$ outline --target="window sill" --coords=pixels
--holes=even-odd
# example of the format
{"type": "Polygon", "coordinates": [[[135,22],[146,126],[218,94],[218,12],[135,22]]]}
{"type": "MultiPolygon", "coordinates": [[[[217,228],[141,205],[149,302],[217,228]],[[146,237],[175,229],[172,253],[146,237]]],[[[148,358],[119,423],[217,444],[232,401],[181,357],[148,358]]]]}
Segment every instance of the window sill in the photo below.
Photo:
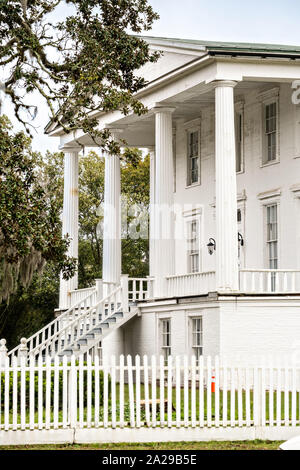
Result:
{"type": "Polygon", "coordinates": [[[270,162],[265,163],[261,163],[260,165],[260,168],[268,167],[274,165],[279,164],[280,162],[280,160],[278,159],[270,162]]]}
{"type": "Polygon", "coordinates": [[[185,186],[185,189],[187,189],[199,186],[201,185],[201,184],[200,180],[199,182],[190,184],[185,186]]]}

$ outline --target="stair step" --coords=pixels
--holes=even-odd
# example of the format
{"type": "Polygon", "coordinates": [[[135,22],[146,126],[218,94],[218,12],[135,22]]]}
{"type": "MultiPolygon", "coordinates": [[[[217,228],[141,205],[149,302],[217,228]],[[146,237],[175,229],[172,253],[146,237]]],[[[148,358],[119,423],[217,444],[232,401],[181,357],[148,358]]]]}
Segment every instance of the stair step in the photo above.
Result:
{"type": "Polygon", "coordinates": [[[114,315],[115,318],[123,318],[123,312],[116,312],[114,315]]]}
{"type": "Polygon", "coordinates": [[[92,331],[95,333],[100,334],[102,333],[102,328],[98,327],[96,329],[95,327],[92,331]]]}
{"type": "Polygon", "coordinates": [[[114,323],[116,323],[116,318],[114,317],[109,317],[108,319],[107,317],[107,322],[114,323]]]}
{"type": "Polygon", "coordinates": [[[86,345],[88,341],[86,338],[81,338],[83,339],[79,339],[77,342],[78,345],[82,345],[80,344],[86,345]]]}

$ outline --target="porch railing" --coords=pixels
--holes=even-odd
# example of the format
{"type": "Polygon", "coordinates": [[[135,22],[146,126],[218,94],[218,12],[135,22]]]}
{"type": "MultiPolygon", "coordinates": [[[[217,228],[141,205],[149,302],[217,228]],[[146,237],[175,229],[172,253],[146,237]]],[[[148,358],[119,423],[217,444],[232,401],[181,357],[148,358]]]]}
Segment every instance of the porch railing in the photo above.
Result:
{"type": "Polygon", "coordinates": [[[96,304],[97,297],[96,288],[95,286],[93,287],[89,287],[87,288],[74,290],[70,291],[70,304],[72,305],[76,304],[84,299],[86,299],[86,308],[89,308],[96,304]]]}
{"type": "Polygon", "coordinates": [[[167,276],[166,279],[166,287],[167,297],[179,296],[200,295],[204,295],[216,290],[215,271],[210,271],[208,272],[204,272],[167,276]]]}
{"type": "Polygon", "coordinates": [[[295,293],[300,292],[300,270],[282,269],[240,269],[240,291],[246,293],[295,293]]]}

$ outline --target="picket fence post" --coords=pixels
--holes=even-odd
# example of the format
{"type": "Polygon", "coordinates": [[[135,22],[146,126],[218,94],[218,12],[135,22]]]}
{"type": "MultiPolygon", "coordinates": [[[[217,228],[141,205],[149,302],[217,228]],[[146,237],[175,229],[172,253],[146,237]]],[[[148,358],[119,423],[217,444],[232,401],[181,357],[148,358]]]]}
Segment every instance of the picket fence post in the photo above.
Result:
{"type": "Polygon", "coordinates": [[[6,339],[5,340],[4,338],[0,340],[0,367],[4,367],[5,366],[7,354],[6,339]]]}

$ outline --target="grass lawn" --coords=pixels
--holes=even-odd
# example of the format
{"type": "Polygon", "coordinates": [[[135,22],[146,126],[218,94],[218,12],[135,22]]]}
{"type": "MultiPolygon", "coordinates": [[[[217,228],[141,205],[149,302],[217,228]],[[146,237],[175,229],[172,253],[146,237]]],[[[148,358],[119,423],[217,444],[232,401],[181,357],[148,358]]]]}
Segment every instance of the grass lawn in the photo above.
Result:
{"type": "Polygon", "coordinates": [[[262,441],[257,440],[253,441],[237,441],[233,442],[227,441],[219,442],[215,441],[205,442],[185,442],[147,443],[129,443],[107,444],[93,444],[55,445],[9,446],[0,447],[0,451],[3,450],[278,450],[279,446],[282,443],[278,441],[262,441]]]}

